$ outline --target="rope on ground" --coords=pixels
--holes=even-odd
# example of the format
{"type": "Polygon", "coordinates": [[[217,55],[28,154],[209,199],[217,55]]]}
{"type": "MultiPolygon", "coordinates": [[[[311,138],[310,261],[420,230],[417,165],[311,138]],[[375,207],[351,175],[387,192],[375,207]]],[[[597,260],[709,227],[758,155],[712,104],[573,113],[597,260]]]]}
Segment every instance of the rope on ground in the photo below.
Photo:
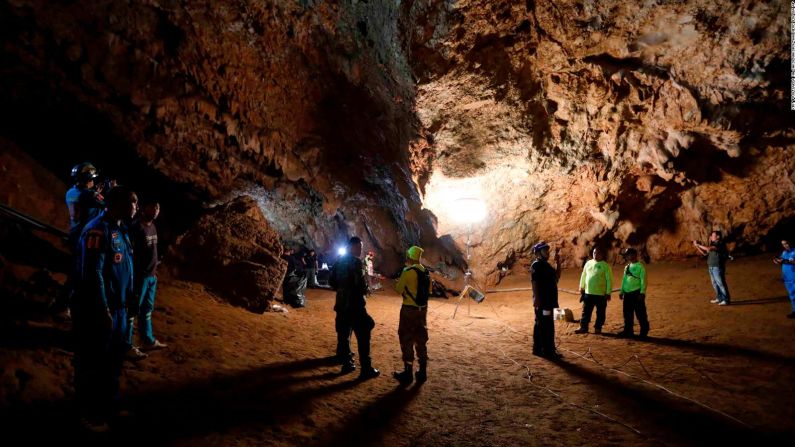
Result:
{"type": "MultiPolygon", "coordinates": [[[[645,438],[645,435],[637,429],[626,423],[613,417],[592,408],[587,407],[568,401],[560,394],[549,387],[535,383],[533,380],[534,376],[530,369],[527,365],[521,364],[509,356],[501,347],[497,346],[503,357],[518,366],[526,370],[526,377],[531,385],[549,393],[558,399],[564,404],[586,411],[593,413],[605,418],[610,421],[620,425],[645,438]]],[[[526,339],[529,335],[515,329],[501,319],[492,305],[492,310],[497,317],[496,321],[504,327],[502,333],[509,330],[516,334],[524,335],[526,339]]]]}
{"type": "Polygon", "coordinates": [[[645,436],[641,431],[624,422],[592,408],[587,407],[568,401],[558,393],[546,386],[540,385],[533,382],[533,375],[528,366],[521,364],[506,354],[502,348],[498,347],[504,358],[511,361],[516,365],[526,370],[526,377],[531,385],[536,387],[549,393],[558,399],[564,404],[583,410],[590,412],[605,418],[610,421],[618,424],[641,436],[645,436]]]}
{"type": "Polygon", "coordinates": [[[708,410],[723,416],[747,428],[752,428],[750,425],[720,410],[703,403],[695,399],[683,395],[669,389],[659,384],[615,368],[605,366],[601,364],[594,359],[562,347],[559,348],[587,361],[589,361],[601,367],[625,376],[631,378],[635,379],[666,392],[681,399],[688,401],[708,410]]]}
{"type": "MultiPolygon", "coordinates": [[[[642,382],[659,389],[679,398],[695,404],[703,408],[723,416],[745,427],[752,428],[751,425],[737,418],[697,400],[683,395],[669,389],[659,384],[627,372],[617,369],[628,364],[633,360],[637,360],[642,369],[649,377],[653,377],[640,360],[638,355],[634,354],[625,362],[617,367],[611,367],[598,362],[594,357],[589,345],[585,355],[581,354],[560,346],[560,338],[556,337],[558,342],[556,347],[583,359],[591,362],[601,367],[615,372],[642,382]],[[587,354],[591,357],[586,357],[587,354]]],[[[507,323],[500,321],[504,325],[510,327],[507,323]]],[[[689,365],[684,365],[679,367],[680,368],[689,365]]],[[[694,370],[696,368],[691,366],[694,370]]],[[[711,379],[707,379],[713,382],[711,379]]]]}

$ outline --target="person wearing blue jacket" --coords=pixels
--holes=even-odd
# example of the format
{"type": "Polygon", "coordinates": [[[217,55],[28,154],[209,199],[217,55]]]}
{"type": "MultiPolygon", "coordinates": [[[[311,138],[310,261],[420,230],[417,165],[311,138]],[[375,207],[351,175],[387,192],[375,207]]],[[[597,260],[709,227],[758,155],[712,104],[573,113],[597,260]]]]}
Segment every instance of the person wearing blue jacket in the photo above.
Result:
{"type": "Polygon", "coordinates": [[[119,384],[123,360],[127,350],[126,332],[128,300],[133,299],[133,250],[124,221],[132,218],[137,208],[137,197],[133,191],[123,186],[119,186],[110,190],[105,198],[106,210],[86,225],[80,237],[81,258],[80,289],[73,304],[73,328],[75,344],[74,367],[74,384],[81,423],[86,429],[96,432],[103,432],[109,429],[109,423],[118,414],[119,384]]]}
{"type": "Polygon", "coordinates": [[[783,281],[791,302],[791,313],[786,316],[790,319],[795,319],[795,249],[791,247],[790,240],[782,240],[781,243],[784,250],[781,255],[773,260],[774,263],[781,265],[782,271],[782,279],[783,281]]]}

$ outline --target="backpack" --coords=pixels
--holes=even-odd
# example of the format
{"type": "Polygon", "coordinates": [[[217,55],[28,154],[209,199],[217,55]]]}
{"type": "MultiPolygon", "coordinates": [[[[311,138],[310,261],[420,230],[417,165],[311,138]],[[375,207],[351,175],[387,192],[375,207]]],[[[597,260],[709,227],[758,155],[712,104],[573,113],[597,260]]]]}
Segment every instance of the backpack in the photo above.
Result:
{"type": "Polygon", "coordinates": [[[430,293],[429,291],[431,283],[430,273],[426,270],[422,270],[413,266],[408,269],[413,270],[417,273],[417,296],[411,296],[411,293],[406,290],[406,292],[415,302],[419,306],[427,306],[428,300],[430,293]]]}

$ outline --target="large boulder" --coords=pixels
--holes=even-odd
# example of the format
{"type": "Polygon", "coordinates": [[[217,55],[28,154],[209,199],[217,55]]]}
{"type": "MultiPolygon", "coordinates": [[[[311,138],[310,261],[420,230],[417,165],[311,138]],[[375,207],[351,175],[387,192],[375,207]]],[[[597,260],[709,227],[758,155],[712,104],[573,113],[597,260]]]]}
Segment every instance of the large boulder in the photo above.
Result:
{"type": "Polygon", "coordinates": [[[241,196],[225,204],[214,207],[190,229],[178,239],[171,252],[174,263],[173,269],[178,276],[206,284],[219,295],[234,305],[243,307],[254,312],[261,312],[268,309],[280,286],[286,271],[286,262],[281,259],[282,247],[279,237],[265,218],[255,200],[248,196],[241,196]]]}

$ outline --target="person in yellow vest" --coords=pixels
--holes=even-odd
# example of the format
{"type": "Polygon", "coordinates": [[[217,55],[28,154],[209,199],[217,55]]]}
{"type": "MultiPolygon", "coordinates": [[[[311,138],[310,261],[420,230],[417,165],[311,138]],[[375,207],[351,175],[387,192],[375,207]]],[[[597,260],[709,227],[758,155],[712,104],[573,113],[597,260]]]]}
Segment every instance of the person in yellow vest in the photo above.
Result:
{"type": "Polygon", "coordinates": [[[588,328],[594,308],[596,308],[596,320],[594,326],[595,334],[601,334],[605,319],[607,303],[610,299],[612,287],[612,272],[611,268],[604,259],[604,252],[598,247],[593,249],[592,259],[586,262],[581,275],[580,286],[581,300],[583,303],[583,308],[580,323],[580,328],[575,331],[577,334],[588,333],[588,328]]]}
{"type": "Polygon", "coordinates": [[[424,382],[427,378],[427,351],[426,344],[428,340],[427,319],[427,310],[428,298],[431,292],[431,283],[429,271],[422,265],[421,260],[423,249],[414,245],[407,250],[407,267],[403,269],[395,289],[403,298],[400,315],[398,332],[404,365],[404,369],[401,373],[396,371],[393,375],[401,384],[410,384],[415,378],[418,383],[424,382]],[[419,368],[415,377],[413,370],[414,355],[415,347],[419,365],[419,368]]]}
{"type": "Polygon", "coordinates": [[[640,338],[646,338],[649,330],[649,325],[645,302],[647,281],[645,267],[638,259],[637,250],[631,247],[624,250],[622,254],[627,262],[624,271],[621,288],[619,296],[623,301],[624,328],[622,332],[618,334],[621,337],[632,337],[634,333],[634,318],[636,314],[640,325],[640,338]]]}

